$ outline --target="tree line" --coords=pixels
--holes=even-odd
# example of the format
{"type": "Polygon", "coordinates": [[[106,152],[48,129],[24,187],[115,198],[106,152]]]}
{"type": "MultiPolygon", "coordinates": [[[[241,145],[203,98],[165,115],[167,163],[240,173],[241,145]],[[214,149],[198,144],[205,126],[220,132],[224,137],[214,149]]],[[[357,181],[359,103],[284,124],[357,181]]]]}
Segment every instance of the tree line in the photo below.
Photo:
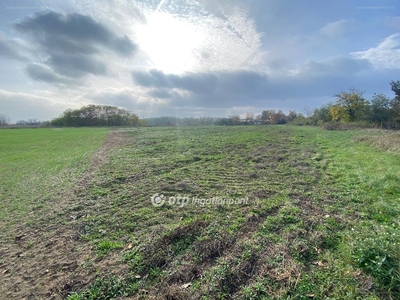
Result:
{"type": "Polygon", "coordinates": [[[217,122],[218,118],[210,117],[201,117],[197,118],[193,117],[178,117],[166,116],[163,116],[159,117],[155,117],[147,118],[143,119],[144,124],[147,126],[202,126],[213,125],[217,122]]]}
{"type": "Polygon", "coordinates": [[[55,126],[67,126],[71,127],[92,126],[136,126],[143,125],[142,122],[137,115],[127,110],[113,106],[95,105],[91,104],[75,110],[68,109],[59,117],[50,121],[50,125],[55,126]]]}
{"type": "Polygon", "coordinates": [[[400,81],[390,81],[391,89],[395,94],[394,98],[390,98],[382,94],[374,94],[370,100],[365,99],[361,91],[354,89],[347,91],[343,91],[335,95],[336,101],[333,103],[329,103],[311,112],[309,111],[305,114],[299,114],[294,118],[292,122],[299,125],[320,125],[331,122],[352,123],[356,123],[384,128],[399,128],[400,124],[400,81]]]}
{"type": "Polygon", "coordinates": [[[400,128],[400,81],[390,81],[391,89],[395,94],[394,98],[390,98],[382,94],[374,94],[370,100],[365,99],[364,93],[356,89],[352,89],[334,94],[335,102],[327,104],[314,110],[306,109],[301,114],[293,110],[286,114],[279,110],[265,110],[260,114],[256,116],[249,111],[243,120],[237,115],[219,119],[216,123],[218,125],[237,125],[260,124],[284,124],[288,123],[296,125],[320,125],[336,123],[355,123],[361,125],[378,127],[383,128],[400,128]]]}
{"type": "MultiPolygon", "coordinates": [[[[40,126],[69,126],[73,127],[86,126],[191,126],[222,125],[226,126],[259,124],[284,124],[288,123],[296,125],[318,125],[344,123],[353,123],[384,128],[400,128],[400,80],[390,82],[391,89],[395,95],[393,99],[381,94],[374,94],[370,100],[365,99],[363,92],[355,89],[340,92],[335,95],[335,101],[313,110],[305,109],[301,114],[293,110],[286,114],[281,110],[264,110],[261,114],[255,115],[249,111],[242,119],[238,114],[225,118],[203,117],[198,118],[188,117],[183,118],[166,116],[141,119],[135,114],[127,110],[113,106],[95,105],[91,104],[75,110],[69,109],[63,112],[61,116],[47,122],[41,122],[35,119],[17,121],[16,125],[23,126],[33,125],[40,126]]],[[[0,126],[10,125],[10,119],[4,114],[0,114],[0,126]]]]}

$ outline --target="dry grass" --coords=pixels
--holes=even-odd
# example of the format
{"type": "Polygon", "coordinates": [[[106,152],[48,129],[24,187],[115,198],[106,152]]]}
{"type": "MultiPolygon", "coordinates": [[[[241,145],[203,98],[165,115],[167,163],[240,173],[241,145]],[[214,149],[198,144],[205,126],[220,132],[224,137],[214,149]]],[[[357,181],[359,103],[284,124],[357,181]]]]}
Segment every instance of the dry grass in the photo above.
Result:
{"type": "Polygon", "coordinates": [[[378,149],[391,152],[400,153],[400,132],[374,131],[379,133],[379,135],[375,135],[374,133],[370,135],[366,135],[356,136],[353,140],[353,141],[358,142],[363,142],[369,145],[378,149]]]}

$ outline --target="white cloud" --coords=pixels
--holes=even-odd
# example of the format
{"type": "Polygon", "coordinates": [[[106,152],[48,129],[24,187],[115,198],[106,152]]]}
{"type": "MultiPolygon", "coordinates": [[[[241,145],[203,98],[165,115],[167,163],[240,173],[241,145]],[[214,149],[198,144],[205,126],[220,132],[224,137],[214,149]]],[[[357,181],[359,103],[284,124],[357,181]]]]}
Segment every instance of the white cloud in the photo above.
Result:
{"type": "Polygon", "coordinates": [[[400,35],[399,33],[393,34],[385,38],[378,46],[367,49],[368,50],[353,52],[350,54],[357,59],[366,59],[370,61],[372,65],[379,69],[385,68],[388,69],[400,69],[400,35]]]}
{"type": "Polygon", "coordinates": [[[218,70],[253,69],[258,68],[262,61],[261,38],[262,34],[257,29],[254,21],[246,10],[234,3],[230,3],[210,1],[183,0],[165,1],[126,1],[120,0],[112,3],[108,1],[99,1],[88,1],[70,2],[77,11],[88,15],[106,24],[115,31],[128,36],[133,42],[138,44],[139,51],[134,58],[129,59],[126,64],[135,67],[159,69],[167,73],[174,73],[195,72],[207,70],[218,70]]]}
{"type": "Polygon", "coordinates": [[[343,19],[338,21],[334,22],[327,23],[325,26],[320,29],[320,33],[330,38],[338,38],[342,36],[348,31],[350,23],[352,23],[348,20],[343,19]]]}
{"type": "Polygon", "coordinates": [[[75,102],[69,102],[57,101],[54,94],[46,96],[37,95],[30,93],[24,93],[12,92],[0,89],[0,111],[4,114],[10,117],[12,122],[15,122],[22,119],[26,120],[28,119],[35,118],[44,121],[56,117],[65,110],[69,108],[75,108],[79,107],[75,102]]]}

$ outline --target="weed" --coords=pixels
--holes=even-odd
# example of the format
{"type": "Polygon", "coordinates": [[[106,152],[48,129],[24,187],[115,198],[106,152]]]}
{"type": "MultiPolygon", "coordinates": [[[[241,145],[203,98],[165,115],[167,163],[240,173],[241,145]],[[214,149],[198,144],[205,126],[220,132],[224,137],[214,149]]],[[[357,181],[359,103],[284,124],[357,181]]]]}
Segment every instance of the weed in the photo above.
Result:
{"type": "Polygon", "coordinates": [[[113,250],[123,248],[123,244],[118,242],[108,241],[110,240],[103,240],[105,241],[100,241],[97,246],[97,252],[99,256],[103,256],[107,253],[113,250]]]}

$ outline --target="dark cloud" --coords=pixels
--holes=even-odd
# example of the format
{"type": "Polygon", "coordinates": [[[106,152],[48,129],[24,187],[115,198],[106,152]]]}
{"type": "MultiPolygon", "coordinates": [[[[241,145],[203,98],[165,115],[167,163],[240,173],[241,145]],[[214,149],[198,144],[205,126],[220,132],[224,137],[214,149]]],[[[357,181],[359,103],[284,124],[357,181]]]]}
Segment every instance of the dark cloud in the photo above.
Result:
{"type": "Polygon", "coordinates": [[[167,88],[171,89],[175,88],[189,91],[198,94],[212,94],[216,88],[218,79],[214,74],[210,73],[196,74],[192,73],[188,73],[184,75],[166,74],[161,71],[152,69],[148,72],[133,72],[132,75],[133,80],[138,84],[146,87],[167,88]]]}
{"type": "Polygon", "coordinates": [[[149,92],[149,94],[150,96],[161,99],[166,99],[171,98],[173,97],[173,93],[170,93],[168,90],[164,89],[155,89],[149,92]]]}
{"type": "Polygon", "coordinates": [[[99,52],[99,49],[95,45],[87,43],[81,43],[80,41],[76,41],[71,39],[66,39],[61,36],[47,36],[40,41],[41,46],[46,50],[46,52],[52,55],[61,54],[71,55],[76,54],[94,54],[99,52]]]}
{"type": "MultiPolygon", "coordinates": [[[[230,72],[219,72],[181,75],[167,74],[157,70],[152,70],[148,72],[134,72],[132,76],[135,83],[149,89],[148,93],[150,97],[170,98],[173,106],[180,107],[203,107],[226,108],[238,106],[261,106],[291,99],[310,99],[331,97],[342,89],[365,86],[365,82],[372,81],[377,74],[373,72],[371,64],[366,60],[362,60],[343,57],[337,57],[320,62],[309,61],[299,66],[292,73],[288,72],[284,75],[274,76],[259,72],[242,70],[230,72]],[[180,89],[192,92],[189,96],[171,92],[174,89],[180,89]]],[[[297,107],[298,103],[292,106],[297,107]]]]}
{"type": "Polygon", "coordinates": [[[58,37],[58,40],[63,40],[81,43],[86,46],[100,45],[122,55],[132,55],[137,47],[125,36],[121,38],[98,22],[87,16],[75,13],[65,15],[54,12],[47,12],[43,13],[38,13],[15,24],[14,27],[21,32],[29,34],[33,36],[37,42],[41,43],[51,51],[48,47],[47,39],[58,41],[54,37],[58,37]]]}
{"type": "Polygon", "coordinates": [[[271,90],[271,83],[267,75],[255,72],[249,71],[235,71],[237,72],[223,73],[219,74],[220,84],[218,89],[222,92],[240,96],[255,99],[264,98],[267,93],[271,90]]]}
{"type": "Polygon", "coordinates": [[[54,71],[65,76],[74,77],[82,77],[89,73],[96,75],[107,75],[107,68],[105,64],[91,56],[83,55],[77,55],[54,55],[49,59],[47,63],[54,69],[54,71]]]}
{"type": "Polygon", "coordinates": [[[308,77],[331,76],[345,76],[349,74],[356,74],[360,72],[368,71],[372,69],[372,65],[368,60],[364,59],[356,59],[344,57],[337,57],[321,62],[309,61],[304,64],[301,69],[302,74],[308,77]]]}
{"type": "Polygon", "coordinates": [[[134,82],[139,85],[150,88],[158,88],[148,91],[149,95],[158,98],[173,98],[175,104],[179,106],[194,105],[202,105],[214,107],[217,106],[226,106],[226,101],[238,103],[250,99],[263,99],[273,88],[271,83],[266,75],[255,72],[245,71],[194,74],[192,73],[183,75],[165,74],[161,71],[155,70],[151,70],[148,72],[135,72],[132,74],[134,82]],[[179,89],[191,92],[193,94],[189,98],[181,96],[177,93],[171,93],[171,89],[179,89]]]}
{"type": "Polygon", "coordinates": [[[0,57],[2,56],[7,58],[12,59],[23,61],[27,60],[26,59],[18,50],[18,45],[13,41],[8,40],[8,41],[4,39],[0,36],[0,57]]]}
{"type": "MultiPolygon", "coordinates": [[[[42,12],[26,18],[13,25],[15,29],[30,36],[32,40],[48,58],[45,63],[57,73],[63,76],[68,76],[72,78],[82,77],[88,74],[101,75],[107,75],[107,65],[101,60],[101,51],[108,50],[122,56],[129,56],[135,53],[137,47],[128,37],[124,36],[121,37],[90,17],[76,13],[68,14],[62,14],[54,12],[42,12]]],[[[27,73],[34,79],[37,79],[36,73],[31,71],[27,73]]],[[[44,78],[48,78],[50,83],[54,82],[51,76],[41,76],[44,78]]]]}
{"type": "Polygon", "coordinates": [[[26,69],[27,72],[30,77],[35,80],[40,81],[44,81],[50,83],[69,84],[71,83],[71,79],[61,77],[61,76],[57,74],[50,68],[46,66],[37,64],[29,64],[26,69]]]}

